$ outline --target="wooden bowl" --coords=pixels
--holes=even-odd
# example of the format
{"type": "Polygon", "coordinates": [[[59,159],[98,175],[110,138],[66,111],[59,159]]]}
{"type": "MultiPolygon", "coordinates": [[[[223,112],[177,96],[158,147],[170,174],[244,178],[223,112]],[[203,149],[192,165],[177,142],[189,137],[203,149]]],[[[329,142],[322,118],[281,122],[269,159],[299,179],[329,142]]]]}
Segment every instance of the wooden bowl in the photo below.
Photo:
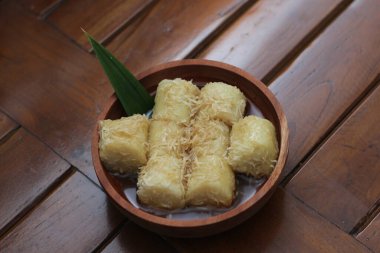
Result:
{"type": "MultiPolygon", "coordinates": [[[[232,209],[220,214],[206,218],[187,220],[178,220],[156,216],[137,208],[128,200],[123,191],[123,186],[118,179],[107,171],[100,161],[98,146],[99,137],[97,126],[94,132],[92,142],[92,154],[94,167],[99,180],[108,195],[120,210],[131,220],[145,228],[160,234],[176,237],[200,237],[215,234],[229,229],[245,221],[260,209],[268,200],[276,188],[286,161],[288,150],[288,128],[285,116],[279,103],[271,92],[263,83],[242,70],[230,65],[213,61],[197,59],[193,60],[185,60],[166,63],[152,68],[136,76],[149,92],[154,92],[159,82],[164,79],[173,79],[179,77],[188,80],[193,80],[194,83],[201,84],[212,81],[221,81],[238,87],[245,95],[250,102],[246,114],[255,114],[255,108],[260,110],[264,117],[272,122],[275,126],[280,150],[277,163],[271,175],[259,190],[251,198],[232,209]]],[[[113,95],[98,118],[98,120],[119,118],[124,115],[122,108],[115,95],[113,95]]]]}

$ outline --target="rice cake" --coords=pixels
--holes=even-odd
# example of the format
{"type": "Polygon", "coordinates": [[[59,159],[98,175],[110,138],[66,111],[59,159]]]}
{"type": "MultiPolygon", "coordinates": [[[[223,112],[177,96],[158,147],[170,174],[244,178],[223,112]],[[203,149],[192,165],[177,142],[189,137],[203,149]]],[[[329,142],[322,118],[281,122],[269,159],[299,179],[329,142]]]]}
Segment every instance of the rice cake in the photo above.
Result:
{"type": "Polygon", "coordinates": [[[199,110],[197,114],[197,119],[210,120],[220,120],[230,126],[237,121],[242,118],[245,110],[246,103],[246,99],[244,95],[237,87],[220,82],[214,82],[206,84],[201,90],[200,95],[200,101],[199,110]]]}
{"type": "Polygon", "coordinates": [[[278,145],[276,137],[275,128],[271,122],[265,119],[254,116],[248,116],[233,125],[232,127],[230,139],[230,145],[228,155],[229,162],[235,172],[241,172],[256,177],[269,176],[274,168],[278,154],[278,145]]]}
{"type": "Polygon", "coordinates": [[[150,158],[146,166],[142,167],[138,177],[137,188],[137,194],[140,202],[147,205],[158,208],[171,209],[182,208],[185,204],[185,189],[182,181],[183,177],[185,164],[184,160],[178,159],[174,157],[166,156],[161,156],[159,157],[150,158]]]}
{"type": "Polygon", "coordinates": [[[146,116],[138,115],[134,115],[130,117],[122,117],[121,119],[113,120],[104,120],[99,122],[99,133],[100,137],[99,144],[99,151],[101,160],[108,170],[115,172],[126,173],[130,173],[137,172],[138,167],[145,165],[147,161],[147,145],[149,122],[146,116]]]}
{"type": "Polygon", "coordinates": [[[148,142],[149,140],[149,157],[162,156],[172,156],[181,159],[183,156],[184,150],[188,141],[185,132],[186,128],[182,125],[178,124],[174,121],[158,120],[152,120],[150,124],[148,142]]]}
{"type": "Polygon", "coordinates": [[[206,121],[200,120],[196,120],[192,127],[192,131],[191,146],[192,148],[191,153],[198,157],[210,155],[214,155],[222,157],[226,156],[227,149],[229,145],[229,128],[226,124],[221,121],[215,120],[206,121]]]}
{"type": "Polygon", "coordinates": [[[171,120],[180,123],[189,123],[190,119],[194,112],[193,110],[200,92],[197,86],[193,85],[192,82],[188,81],[178,78],[172,80],[162,80],[159,84],[156,92],[155,101],[155,105],[153,109],[153,119],[167,120],[171,120]]]}
{"type": "Polygon", "coordinates": [[[208,206],[227,207],[231,205],[235,194],[235,179],[233,171],[224,158],[217,156],[204,156],[198,158],[196,157],[192,163],[191,173],[188,175],[187,188],[185,197],[187,205],[202,206],[208,206]]]}

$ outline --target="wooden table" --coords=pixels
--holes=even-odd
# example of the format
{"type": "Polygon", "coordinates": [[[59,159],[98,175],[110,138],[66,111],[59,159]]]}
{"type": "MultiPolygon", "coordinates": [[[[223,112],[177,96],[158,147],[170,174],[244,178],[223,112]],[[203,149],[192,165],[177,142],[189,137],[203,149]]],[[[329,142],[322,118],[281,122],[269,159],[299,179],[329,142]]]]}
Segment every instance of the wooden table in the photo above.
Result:
{"type": "Polygon", "coordinates": [[[124,252],[380,252],[380,0],[268,0],[254,1],[244,0],[196,1],[144,0],[115,1],[35,0],[1,0],[0,6],[0,252],[87,252],[91,251],[124,252]],[[90,137],[97,115],[112,92],[109,84],[81,31],[80,26],[100,40],[135,73],[156,64],[182,58],[206,58],[233,64],[249,72],[267,84],[281,103],[288,119],[290,131],[290,153],[280,186],[265,207],[245,223],[223,234],[201,239],[179,239],[162,237],[147,231],[130,222],[115,209],[101,188],[93,171],[90,150],[90,137]]]}

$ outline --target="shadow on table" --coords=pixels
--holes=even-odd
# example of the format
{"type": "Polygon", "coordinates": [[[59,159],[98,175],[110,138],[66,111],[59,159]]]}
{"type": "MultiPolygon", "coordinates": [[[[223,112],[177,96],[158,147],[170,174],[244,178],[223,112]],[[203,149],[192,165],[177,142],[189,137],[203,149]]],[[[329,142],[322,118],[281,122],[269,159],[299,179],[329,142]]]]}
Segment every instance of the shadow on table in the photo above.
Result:
{"type": "MultiPolygon", "coordinates": [[[[143,228],[129,221],[123,226],[120,233],[104,248],[104,252],[174,252],[178,251],[183,252],[240,252],[275,251],[281,249],[281,241],[284,237],[277,234],[284,234],[284,222],[291,211],[290,207],[284,208],[285,200],[287,194],[279,187],[272,197],[264,207],[252,217],[245,222],[230,230],[217,235],[201,238],[189,238],[189,239],[162,237],[143,228]]],[[[115,206],[108,200],[108,208],[110,213],[114,212],[115,206]]]]}
{"type": "MultiPolygon", "coordinates": [[[[174,245],[180,252],[251,252],[260,252],[265,251],[269,247],[273,247],[274,242],[279,230],[286,215],[287,215],[283,208],[285,195],[284,190],[278,189],[273,196],[261,210],[245,222],[230,230],[217,235],[203,238],[191,239],[168,238],[168,241],[174,245]]],[[[281,248],[277,245],[278,246],[274,248],[278,250],[281,248]]],[[[269,248],[268,251],[272,251],[269,248]]]]}
{"type": "MultiPolygon", "coordinates": [[[[154,252],[158,253],[163,252],[175,252],[174,248],[173,248],[164,240],[160,236],[146,230],[142,228],[130,221],[127,221],[121,229],[120,233],[104,248],[102,252],[127,252],[131,253],[136,252],[142,253],[140,252],[154,252]]],[[[114,212],[115,208],[114,204],[108,199],[108,210],[110,214],[114,212]]]]}

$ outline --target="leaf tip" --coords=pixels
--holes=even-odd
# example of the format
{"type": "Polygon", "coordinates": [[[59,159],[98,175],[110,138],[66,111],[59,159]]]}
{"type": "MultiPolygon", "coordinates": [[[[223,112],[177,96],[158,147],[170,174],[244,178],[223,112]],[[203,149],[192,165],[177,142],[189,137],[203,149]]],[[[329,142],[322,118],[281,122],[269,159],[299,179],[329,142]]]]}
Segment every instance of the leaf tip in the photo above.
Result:
{"type": "Polygon", "coordinates": [[[85,32],[84,28],[80,27],[81,31],[82,30],[91,46],[93,47],[91,48],[94,48],[94,44],[96,44],[96,42],[94,38],[86,31],[85,32]]]}

